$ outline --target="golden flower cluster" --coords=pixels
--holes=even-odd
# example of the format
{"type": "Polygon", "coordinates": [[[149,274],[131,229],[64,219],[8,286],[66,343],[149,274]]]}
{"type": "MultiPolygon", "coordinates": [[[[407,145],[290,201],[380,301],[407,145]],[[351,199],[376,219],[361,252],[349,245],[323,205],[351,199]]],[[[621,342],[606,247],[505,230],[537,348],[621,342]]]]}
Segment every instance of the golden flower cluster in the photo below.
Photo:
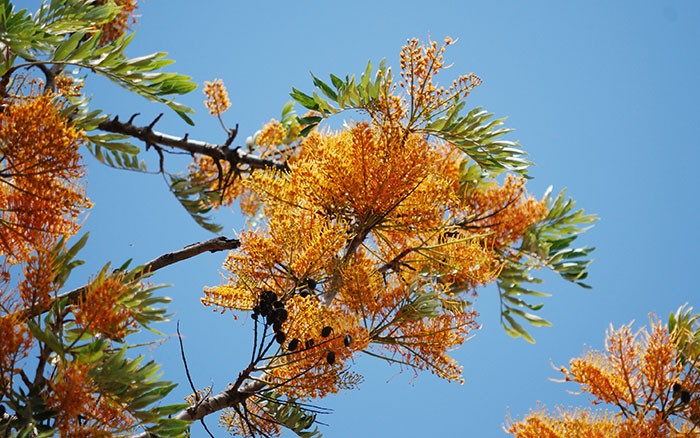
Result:
{"type": "Polygon", "coordinates": [[[403,137],[385,137],[382,131],[363,122],[337,134],[311,134],[303,144],[299,157],[290,164],[292,170],[290,183],[297,186],[309,203],[321,209],[326,215],[356,224],[357,230],[371,228],[381,223],[386,224],[391,223],[392,228],[429,227],[440,221],[450,195],[449,186],[435,170],[440,158],[422,136],[413,133],[403,137]]]}
{"type": "Polygon", "coordinates": [[[463,218],[464,228],[478,230],[491,236],[496,247],[503,248],[518,240],[529,227],[544,218],[547,212],[546,205],[542,202],[525,195],[525,179],[508,175],[503,185],[487,187],[469,192],[463,200],[468,214],[463,218]]]}
{"type": "MultiPolygon", "coordinates": [[[[549,416],[542,410],[531,412],[526,420],[510,425],[508,432],[519,438],[606,438],[617,437],[616,432],[618,428],[618,423],[613,416],[607,413],[594,413],[590,410],[577,409],[571,412],[562,409],[558,409],[555,416],[549,416]]],[[[629,435],[630,438],[637,435],[629,435]]]]}
{"type": "Polygon", "coordinates": [[[61,74],[56,76],[54,80],[54,84],[56,93],[62,96],[67,97],[77,97],[81,95],[84,82],[73,77],[67,74],[61,74]]]}
{"type": "Polygon", "coordinates": [[[74,234],[78,230],[77,218],[83,209],[90,207],[82,182],[84,172],[79,149],[84,140],[82,132],[70,125],[59,109],[60,102],[51,93],[7,99],[5,109],[0,115],[0,228],[0,253],[11,259],[24,257],[33,248],[41,246],[47,234],[55,237],[74,234]]]}
{"type": "Polygon", "coordinates": [[[445,110],[451,106],[456,98],[468,96],[471,90],[481,83],[481,79],[472,73],[458,77],[448,89],[436,84],[435,77],[444,67],[444,54],[447,47],[455,42],[448,36],[441,47],[434,41],[427,46],[421,45],[418,39],[410,39],[402,49],[400,56],[401,77],[402,81],[398,84],[407,91],[410,97],[408,113],[410,123],[424,121],[431,115],[445,110]]]}
{"type": "Polygon", "coordinates": [[[41,246],[36,247],[34,252],[26,256],[23,265],[23,278],[16,287],[21,301],[21,305],[24,309],[45,308],[49,304],[56,289],[54,282],[54,278],[56,274],[54,267],[55,261],[54,255],[49,245],[53,240],[47,235],[41,246]]]}
{"type": "Polygon", "coordinates": [[[348,360],[355,351],[361,350],[367,346],[368,337],[364,327],[360,327],[356,316],[347,314],[336,308],[330,308],[321,304],[315,296],[304,296],[294,295],[287,301],[288,319],[281,327],[287,339],[283,346],[284,354],[273,360],[268,368],[266,379],[274,386],[280,385],[279,390],[291,397],[300,398],[318,398],[337,391],[343,384],[343,378],[348,375],[342,373],[348,360]]]}
{"type": "Polygon", "coordinates": [[[13,377],[21,370],[16,364],[28,356],[33,340],[27,327],[16,313],[14,314],[10,313],[8,314],[0,315],[0,343],[0,393],[5,393],[12,390],[13,377]]]}
{"type": "Polygon", "coordinates": [[[59,364],[56,375],[49,384],[49,389],[43,395],[48,407],[56,412],[56,418],[55,427],[62,436],[91,438],[96,437],[111,437],[117,433],[129,430],[135,423],[136,419],[129,414],[120,404],[110,399],[108,395],[99,393],[98,389],[90,374],[90,365],[74,361],[59,364]]]}
{"type": "MultiPolygon", "coordinates": [[[[228,206],[247,192],[245,188],[240,182],[240,175],[233,171],[229,162],[224,160],[218,161],[218,166],[216,161],[208,156],[200,155],[196,155],[192,163],[188,164],[188,175],[187,179],[192,185],[204,187],[204,190],[209,192],[218,193],[217,206],[228,206]]],[[[213,207],[210,205],[202,205],[202,208],[208,208],[213,207]]]]}
{"type": "Polygon", "coordinates": [[[205,81],[203,91],[206,96],[205,106],[208,108],[211,115],[219,116],[229,109],[231,105],[226,87],[221,79],[215,79],[213,82],[205,81]]]}
{"type": "Polygon", "coordinates": [[[287,129],[278,121],[274,119],[264,125],[255,138],[255,143],[260,146],[274,147],[283,144],[287,135],[287,129]]]}
{"type": "Polygon", "coordinates": [[[695,361],[689,366],[682,365],[678,348],[667,328],[658,321],[652,319],[650,332],[643,329],[636,333],[632,333],[631,324],[609,330],[604,351],[590,351],[580,358],[572,359],[569,368],[562,369],[567,381],[579,383],[583,391],[593,396],[592,404],[602,403],[617,408],[617,412],[603,410],[595,413],[588,410],[569,411],[560,409],[550,414],[541,409],[533,412],[520,421],[512,422],[508,427],[508,432],[519,438],[547,436],[556,437],[588,437],[643,438],[697,436],[700,425],[700,374],[695,361]]]}
{"type": "MultiPolygon", "coordinates": [[[[123,36],[136,21],[136,17],[135,13],[137,8],[137,0],[112,0],[120,9],[116,16],[110,21],[102,25],[100,29],[103,33],[101,41],[103,44],[107,44],[123,36]]],[[[101,5],[106,4],[108,0],[97,0],[96,4],[101,5]]]]}
{"type": "Polygon", "coordinates": [[[80,299],[74,312],[76,322],[80,327],[110,339],[121,340],[127,334],[127,330],[135,324],[132,311],[121,302],[129,291],[128,287],[125,283],[124,276],[119,274],[111,275],[102,274],[87,286],[85,293],[81,295],[80,299]]]}
{"type": "MultiPolygon", "coordinates": [[[[300,141],[286,161],[289,171],[261,170],[241,180],[256,203],[260,203],[265,222],[240,235],[241,247],[229,255],[223,266],[230,274],[225,285],[206,289],[203,304],[222,310],[251,311],[258,335],[262,324],[267,337],[279,341],[278,350],[265,357],[266,365],[258,367],[269,384],[286,397],[318,398],[352,384],[358,377],[346,372],[350,358],[360,350],[418,370],[428,370],[452,382],[461,380],[461,367],[447,354],[464,342],[478,326],[472,304],[476,287],[496,281],[502,266],[502,254],[547,213],[545,205],[525,194],[524,180],[507,177],[502,185],[485,183],[466,190],[461,174],[468,157],[452,144],[419,133],[416,124],[446,109],[455,96],[465,96],[480,80],[470,75],[458,79],[448,91],[436,85],[433,78],[443,66],[444,47],[421,47],[413,40],[401,53],[403,85],[411,99],[407,104],[390,84],[380,91],[376,102],[366,108],[372,121],[349,123],[339,131],[314,131],[300,141]],[[285,321],[272,321],[260,310],[274,293],[274,305],[285,321]]],[[[288,127],[273,120],[257,135],[256,144],[273,149],[289,139],[288,127]]]]}

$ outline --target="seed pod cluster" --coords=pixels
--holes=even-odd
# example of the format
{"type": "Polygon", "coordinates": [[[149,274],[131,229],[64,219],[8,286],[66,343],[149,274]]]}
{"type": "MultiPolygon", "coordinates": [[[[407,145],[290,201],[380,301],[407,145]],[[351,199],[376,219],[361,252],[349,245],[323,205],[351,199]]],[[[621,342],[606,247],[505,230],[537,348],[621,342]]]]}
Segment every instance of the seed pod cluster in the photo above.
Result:
{"type": "Polygon", "coordinates": [[[677,383],[674,383],[673,388],[672,386],[674,396],[678,396],[680,399],[682,403],[689,403],[691,398],[691,395],[689,391],[683,389],[681,384],[677,383]]]}
{"type": "MultiPolygon", "coordinates": [[[[287,345],[287,351],[292,352],[299,350],[303,346],[302,350],[310,350],[316,345],[316,341],[314,338],[310,338],[303,341],[297,338],[294,338],[289,341],[287,345]]],[[[329,365],[333,365],[336,361],[336,354],[333,350],[327,349],[325,355],[325,360],[329,365]]],[[[323,338],[328,338],[334,332],[333,327],[329,326],[325,326],[321,329],[320,336],[323,338]]],[[[349,347],[353,340],[352,336],[346,333],[343,337],[343,343],[345,347],[349,347]]],[[[276,332],[276,336],[282,335],[281,339],[276,337],[276,338],[281,345],[285,341],[284,333],[276,332]]]]}
{"type": "Polygon", "coordinates": [[[305,281],[305,287],[298,291],[298,295],[304,298],[315,292],[316,287],[317,285],[317,281],[311,278],[305,281]]]}
{"type": "Polygon", "coordinates": [[[285,308],[284,302],[280,301],[275,293],[268,290],[263,290],[260,295],[258,304],[253,309],[251,317],[258,322],[261,317],[265,324],[272,326],[276,341],[280,344],[284,343],[286,339],[286,335],[282,330],[282,326],[288,317],[288,312],[285,308]]]}

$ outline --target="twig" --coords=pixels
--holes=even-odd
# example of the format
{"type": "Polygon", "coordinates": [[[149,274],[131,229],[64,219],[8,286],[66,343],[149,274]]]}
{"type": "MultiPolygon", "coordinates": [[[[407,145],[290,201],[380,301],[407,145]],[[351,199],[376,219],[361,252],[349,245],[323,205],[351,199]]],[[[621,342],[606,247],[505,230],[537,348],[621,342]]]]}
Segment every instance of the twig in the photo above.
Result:
{"type": "MultiPolygon", "coordinates": [[[[187,378],[191,388],[193,392],[194,399],[196,404],[200,402],[200,396],[193,382],[188,366],[184,349],[184,345],[182,340],[182,336],[180,332],[180,323],[178,320],[176,327],[181,354],[187,378]]],[[[211,438],[215,438],[211,432],[208,428],[203,417],[200,422],[205,430],[211,438]]]]}
{"type": "MultiPolygon", "coordinates": [[[[151,273],[170,265],[193,257],[206,252],[215,252],[235,249],[240,246],[240,241],[236,239],[231,239],[221,236],[205,241],[189,245],[180,250],[164,254],[148,262],[139,268],[138,277],[145,277],[151,273]]],[[[43,306],[30,309],[23,312],[23,318],[32,318],[40,315],[48,311],[56,300],[68,299],[68,303],[76,303],[80,297],[84,294],[88,286],[86,285],[57,296],[55,300],[43,306]]]]}
{"type": "Polygon", "coordinates": [[[199,154],[208,156],[216,161],[221,160],[227,161],[233,165],[244,164],[253,169],[259,169],[272,168],[280,170],[289,170],[286,163],[259,157],[242,151],[238,148],[229,149],[228,144],[220,145],[189,139],[188,136],[177,137],[152,130],[153,123],[149,126],[137,126],[132,124],[133,117],[127,122],[120,121],[118,117],[99,123],[98,128],[104,131],[126,135],[142,140],[148,145],[161,145],[183,150],[193,154],[199,154]]]}
{"type": "Polygon", "coordinates": [[[178,338],[181,354],[182,359],[188,381],[193,392],[194,398],[195,398],[195,402],[199,402],[200,397],[193,383],[187,362],[183,344],[182,337],[180,331],[180,323],[178,319],[176,326],[176,331],[178,338]]]}

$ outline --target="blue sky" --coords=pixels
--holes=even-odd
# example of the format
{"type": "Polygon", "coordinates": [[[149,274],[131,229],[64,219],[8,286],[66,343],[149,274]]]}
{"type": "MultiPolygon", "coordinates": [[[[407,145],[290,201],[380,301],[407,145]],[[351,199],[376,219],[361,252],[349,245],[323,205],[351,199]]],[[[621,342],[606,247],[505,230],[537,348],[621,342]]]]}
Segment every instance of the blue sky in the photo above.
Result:
{"type": "MultiPolygon", "coordinates": [[[[476,303],[484,327],[454,355],[464,366],[465,385],[447,384],[428,374],[417,376],[371,358],[359,358],[354,368],[367,378],[359,390],[343,393],[318,403],[336,411],[320,419],[331,426],[322,428],[326,437],[391,436],[499,437],[508,412],[518,418],[540,402],[546,406],[586,404],[586,398],[566,393],[577,388],[547,380],[560,377],[552,366],[564,365],[588,347],[601,348],[608,324],[646,323],[652,311],[664,318],[683,303],[699,306],[695,275],[700,244],[698,200],[700,147],[700,3],[693,1],[449,1],[259,2],[148,0],[142,4],[131,56],[166,50],[177,62],[172,70],[192,75],[198,83],[220,77],[228,86],[233,106],[223,117],[229,125],[240,124],[239,144],[271,118],[277,118],[293,87],[311,90],[310,70],[320,77],[362,72],[367,61],[384,59],[397,68],[399,49],[407,38],[460,39],[445,55],[454,66],[442,79],[446,85],[458,74],[474,72],[484,81],[470,96],[470,103],[509,118],[507,124],[517,130],[510,139],[518,140],[536,164],[528,190],[539,197],[549,185],[567,190],[587,212],[599,214],[601,221],[580,240],[596,248],[588,292],[547,274],[545,290],[553,294],[541,312],[555,327],[534,330],[536,345],[512,339],[501,329],[496,289],[483,289],[476,303]]],[[[189,219],[158,175],[140,175],[111,170],[89,160],[88,191],[95,206],[84,224],[92,237],[82,257],[89,261],[71,280],[77,286],[109,260],[117,264],[132,257],[137,264],[169,251],[212,236],[189,219]]],[[[164,363],[166,378],[186,383],[175,334],[175,320],[180,320],[189,364],[196,385],[222,390],[244,365],[249,352],[251,325],[200,306],[202,286],[220,284],[223,254],[213,254],[162,270],[153,281],[174,285],[163,292],[172,297],[173,323],[159,327],[171,337],[147,354],[164,363]]],[[[226,135],[202,105],[201,89],[181,100],[196,109],[196,127],[187,127],[171,112],[145,103],[99,80],[90,87],[95,105],[125,118],[136,111],[143,114],[137,121],[146,124],[161,111],[167,111],[156,130],[222,143],[226,135]]],[[[222,211],[218,218],[229,237],[245,226],[235,212],[222,211]]],[[[177,402],[189,392],[185,384],[173,393],[177,402]]],[[[183,162],[170,160],[171,171],[183,162]]],[[[194,425],[193,437],[204,433],[194,425]]]]}

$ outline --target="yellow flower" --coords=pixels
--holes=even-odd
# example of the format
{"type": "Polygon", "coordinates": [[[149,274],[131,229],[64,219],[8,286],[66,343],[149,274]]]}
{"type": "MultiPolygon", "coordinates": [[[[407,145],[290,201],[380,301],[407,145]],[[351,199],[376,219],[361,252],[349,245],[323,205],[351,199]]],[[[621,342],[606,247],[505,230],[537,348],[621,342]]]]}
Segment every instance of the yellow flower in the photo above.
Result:
{"type": "Polygon", "coordinates": [[[221,79],[216,79],[211,82],[204,82],[205,86],[203,91],[206,96],[205,106],[209,109],[211,115],[219,116],[230,108],[231,104],[225,85],[221,79]]]}

